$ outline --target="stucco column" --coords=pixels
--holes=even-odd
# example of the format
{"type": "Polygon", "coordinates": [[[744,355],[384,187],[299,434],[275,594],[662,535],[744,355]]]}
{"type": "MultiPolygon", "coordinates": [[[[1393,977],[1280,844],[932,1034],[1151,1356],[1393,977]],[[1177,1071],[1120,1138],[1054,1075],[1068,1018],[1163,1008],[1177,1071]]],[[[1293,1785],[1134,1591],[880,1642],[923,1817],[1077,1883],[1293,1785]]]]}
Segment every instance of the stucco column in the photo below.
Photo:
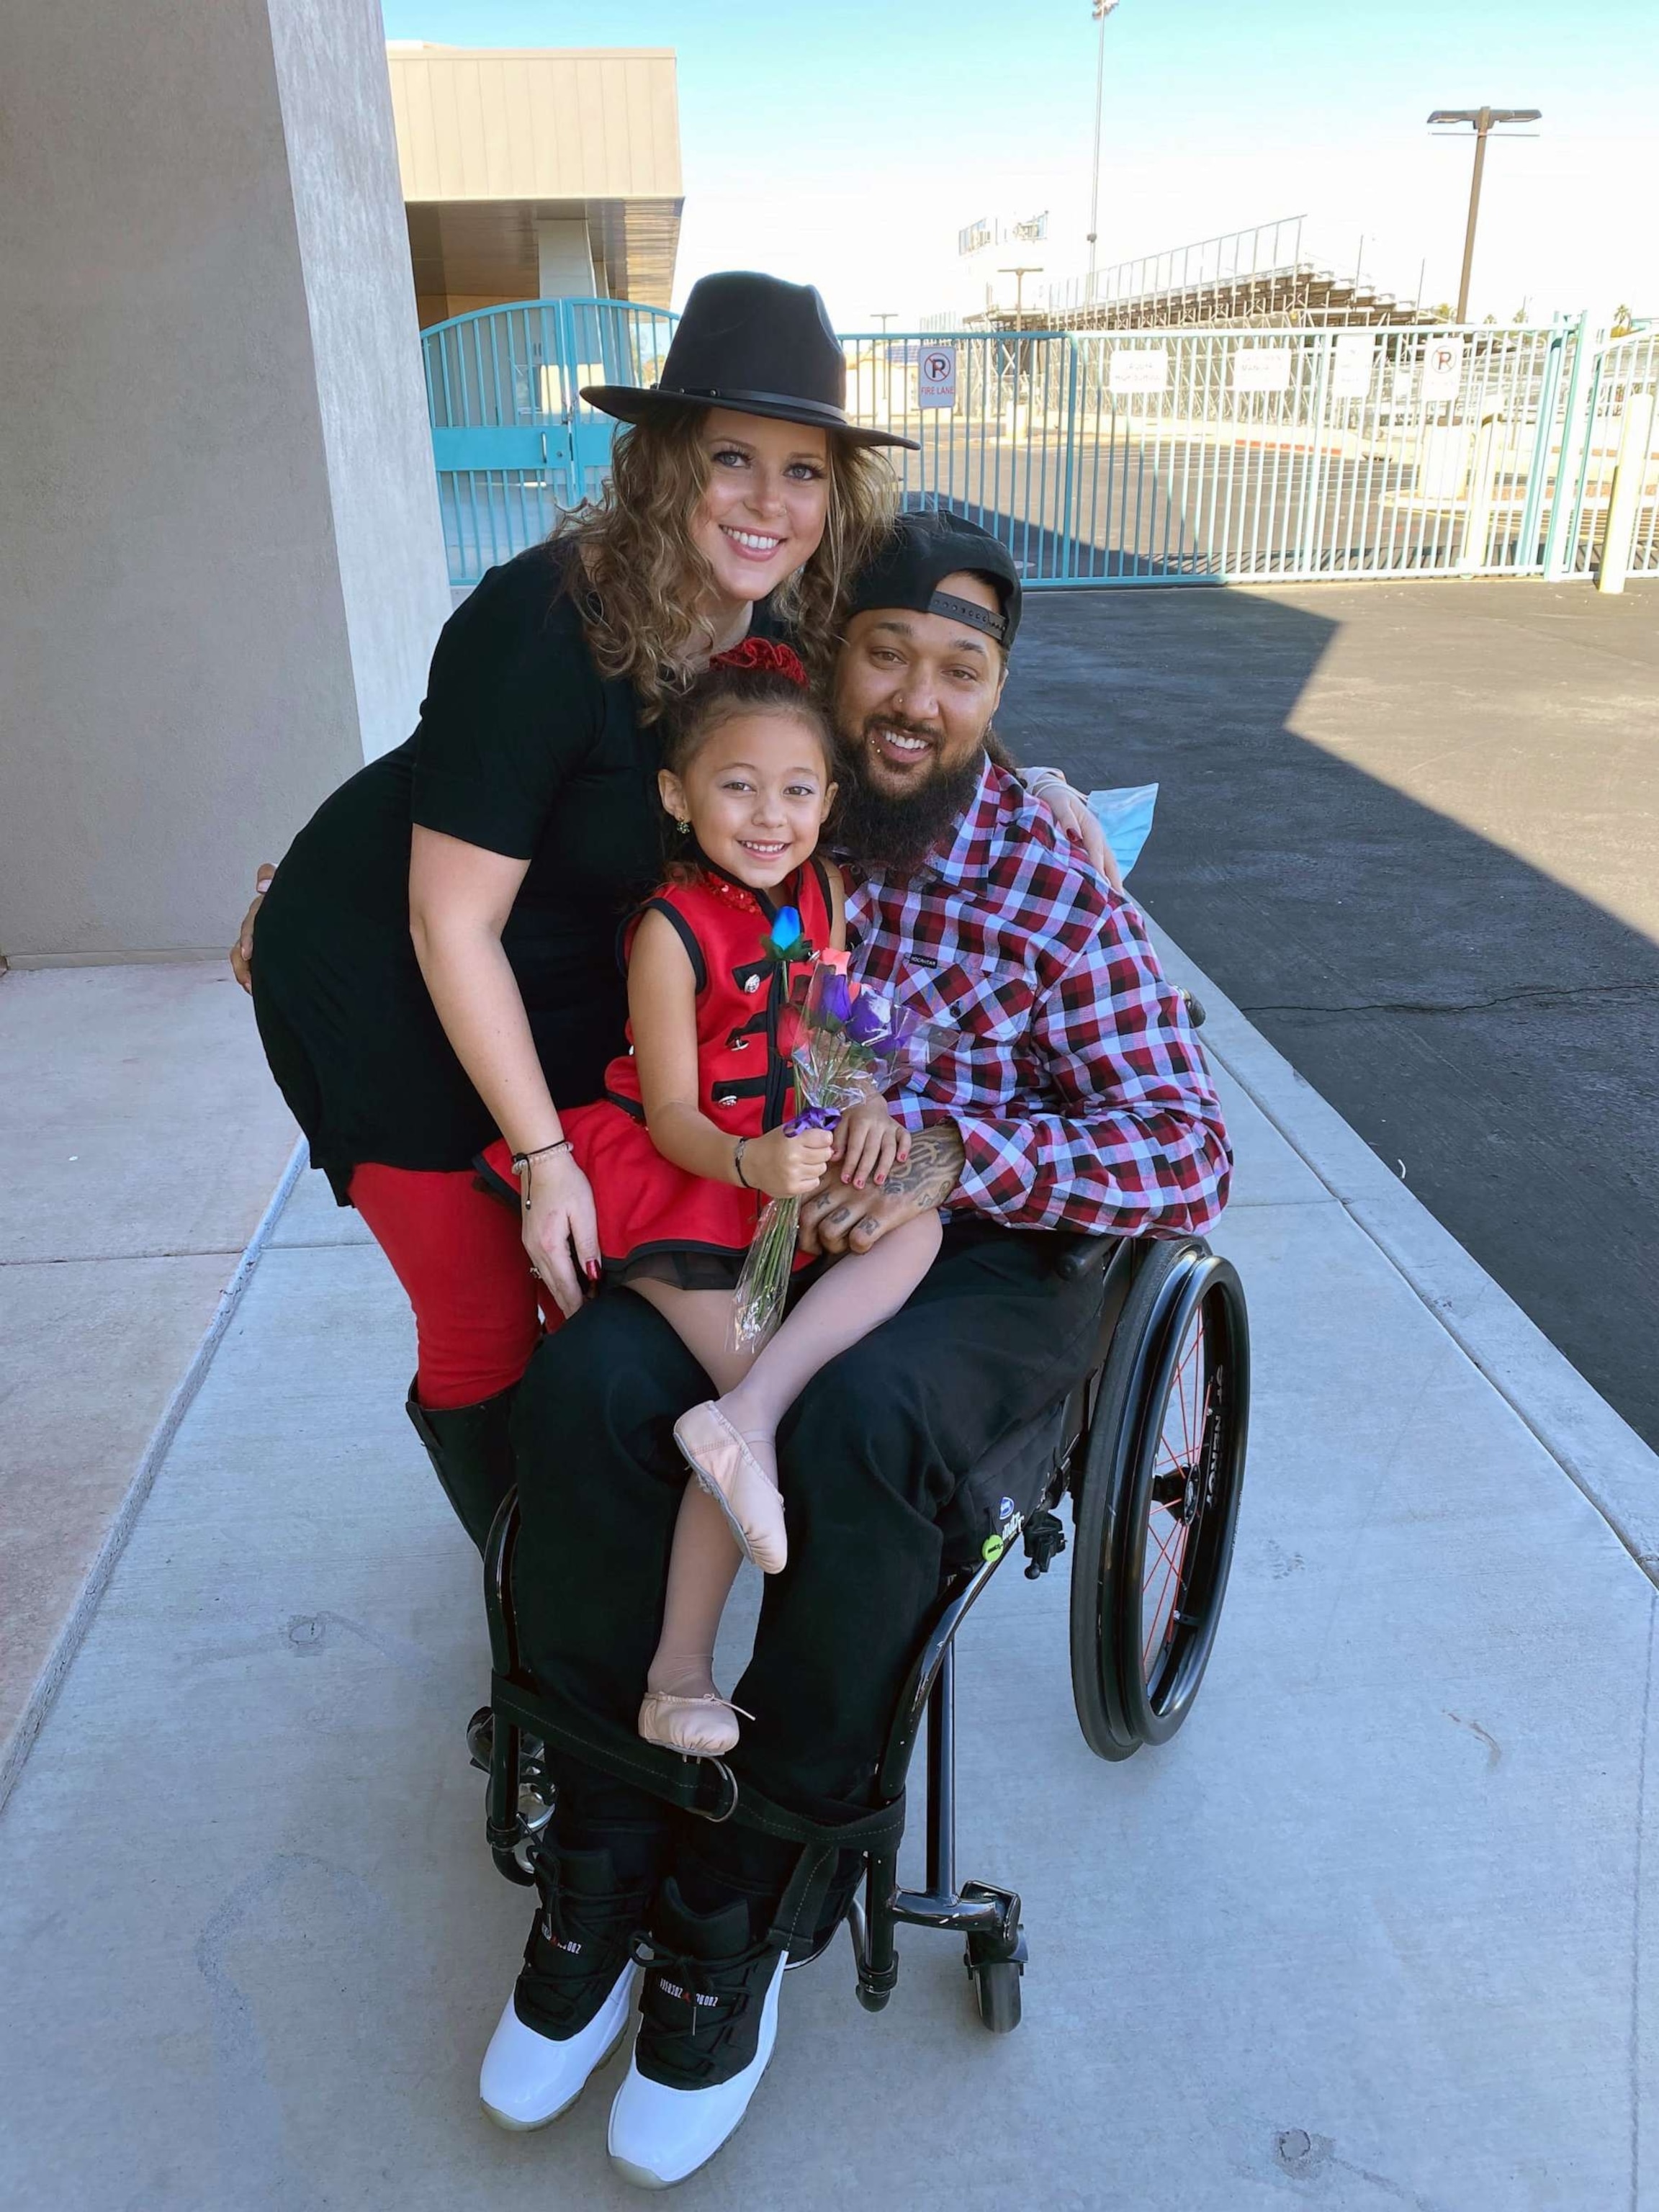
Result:
{"type": "Polygon", "coordinates": [[[10,9],[0,81],[0,264],[7,271],[8,312],[0,319],[0,477],[8,486],[0,574],[0,952],[18,962],[185,955],[223,946],[258,859],[276,856],[329,789],[412,727],[433,641],[449,609],[379,11],[373,0],[181,0],[135,11],[94,0],[92,7],[10,9]]]}
{"type": "Polygon", "coordinates": [[[543,298],[593,297],[595,288],[594,269],[586,219],[539,218],[537,222],[539,296],[543,298]]]}

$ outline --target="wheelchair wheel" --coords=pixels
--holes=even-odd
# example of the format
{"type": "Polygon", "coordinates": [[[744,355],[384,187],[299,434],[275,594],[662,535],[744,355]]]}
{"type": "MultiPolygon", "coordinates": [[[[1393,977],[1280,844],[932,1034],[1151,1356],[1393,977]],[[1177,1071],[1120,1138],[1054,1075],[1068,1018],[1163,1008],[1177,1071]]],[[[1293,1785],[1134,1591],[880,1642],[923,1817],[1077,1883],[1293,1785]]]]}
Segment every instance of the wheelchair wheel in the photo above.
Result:
{"type": "Polygon", "coordinates": [[[1017,1929],[1012,1939],[970,1934],[964,1954],[964,1965],[972,1983],[980,2021],[991,2033],[1011,2033],[1019,2026],[1022,2015],[1022,1978],[1029,1956],[1021,1929],[1017,1929]]]}
{"type": "Polygon", "coordinates": [[[1233,1267],[1193,1238],[1153,1244],[1140,1267],[1114,1335],[1095,1396],[1074,1495],[1077,1540],[1070,1599],[1073,1696],[1085,1738],[1101,1757],[1121,1760],[1145,1744],[1168,1741],[1190,1711],[1212,1650],[1231,1557],[1245,1451],[1249,1382],[1248,1326],[1242,1289],[1233,1267]]]}
{"type": "Polygon", "coordinates": [[[970,1970],[981,2022],[991,2033],[1010,2033],[1019,2026],[1022,2015],[1021,1976],[1019,1967],[1011,1960],[988,1961],[970,1970]]]}

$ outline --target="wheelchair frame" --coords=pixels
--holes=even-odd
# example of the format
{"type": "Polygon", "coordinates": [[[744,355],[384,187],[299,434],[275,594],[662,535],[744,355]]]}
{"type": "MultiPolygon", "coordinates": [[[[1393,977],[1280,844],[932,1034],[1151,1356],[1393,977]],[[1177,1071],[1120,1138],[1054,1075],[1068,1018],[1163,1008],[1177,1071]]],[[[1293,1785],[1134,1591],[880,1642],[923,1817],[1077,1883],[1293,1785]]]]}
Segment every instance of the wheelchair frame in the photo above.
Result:
{"type": "MultiPolygon", "coordinates": [[[[1094,1583],[1079,1589],[1080,1556],[1073,1570],[1072,1664],[1079,1725],[1098,1756],[1126,1759],[1144,1743],[1167,1741],[1185,1718],[1206,1663],[1224,1593],[1246,1449],[1249,1386],[1248,1328],[1237,1275],[1196,1237],[1167,1240],[1079,1239],[1058,1261],[1072,1280],[1099,1277],[1102,1297],[1095,1357],[1060,1409],[1048,1407],[1011,1440],[1014,1450],[1054,1424],[1057,1443],[1023,1533],[1028,1579],[1045,1572],[1067,1541],[1054,1510],[1069,1491],[1082,1528],[1085,1482],[1095,1476],[1111,1486],[1104,1518],[1091,1513],[1091,1526],[1104,1529],[1094,1583]],[[1212,1442],[1205,1406],[1204,1486],[1219,1486],[1218,1522],[1210,1534],[1203,1615],[1186,1617],[1199,1630],[1164,1713],[1132,1712],[1109,1680],[1132,1647],[1121,1632],[1125,1593],[1107,1588],[1124,1553],[1121,1498],[1137,1468],[1146,1469],[1183,1334],[1215,1291],[1225,1307],[1231,1396],[1212,1442]],[[1115,1337],[1137,1285],[1150,1265],[1138,1335],[1115,1378],[1125,1415],[1113,1436],[1097,1435],[1115,1337]],[[1083,1668],[1099,1677],[1091,1692],[1083,1668]]],[[[883,2009],[897,1982],[896,1928],[902,1923],[961,1934],[982,2023],[999,2033],[1018,2026],[1026,1950],[1018,1893],[976,1881],[958,1884],[956,1859],[955,1635],[1009,1552],[1000,1544],[975,1565],[949,1573],[888,1732],[869,1821],[863,1898],[847,1905],[861,2005],[883,2009]],[[897,1858],[907,1778],[925,1719],[927,1725],[925,1887],[913,1891],[898,1886],[897,1858]]],[[[540,1761],[523,1755],[537,1701],[518,1675],[518,1639],[509,1591],[518,1506],[510,1493],[486,1547],[484,1578],[496,1692],[470,1731],[476,1762],[488,1766],[486,1834],[498,1869],[520,1884],[532,1881],[524,1854],[550,1813],[551,1796],[540,1761]],[[487,1755],[481,1729],[490,1717],[487,1755]]],[[[730,1818],[739,1787],[723,1761],[684,1759],[685,1785],[659,1793],[707,1818],[730,1818]],[[707,1774],[718,1775],[730,1796],[699,1802],[707,1774]]],[[[833,1942],[835,1928],[790,1965],[811,1963],[833,1942]]],[[[1133,1590],[1138,1630],[1144,1593],[1133,1590]]]]}

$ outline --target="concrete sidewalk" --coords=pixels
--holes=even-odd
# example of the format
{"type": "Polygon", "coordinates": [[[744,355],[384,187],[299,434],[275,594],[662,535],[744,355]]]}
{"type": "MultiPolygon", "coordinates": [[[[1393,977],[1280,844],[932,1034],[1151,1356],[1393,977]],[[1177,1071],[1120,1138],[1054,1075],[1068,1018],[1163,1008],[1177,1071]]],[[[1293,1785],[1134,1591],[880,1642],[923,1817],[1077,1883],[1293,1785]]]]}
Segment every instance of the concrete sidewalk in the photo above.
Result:
{"type": "Polygon", "coordinates": [[[0,1574],[6,1628],[0,1654],[0,1803],[201,1373],[216,1325],[232,1306],[247,1250],[298,1135],[265,1066],[247,1002],[222,962],[0,972],[0,1574]]]}
{"type": "MultiPolygon", "coordinates": [[[[1031,1951],[1022,2031],[999,2041],[977,2027],[955,1944],[912,1931],[893,2005],[874,2020],[856,2007],[846,1944],[788,1982],[779,2051],[744,2130],[679,2199],[686,2206],[1237,2212],[1413,2206],[1437,2212],[1597,2212],[1659,2203],[1648,1753],[1656,1590],[1630,1554],[1658,1465],[1237,1012],[1187,969],[1210,1009],[1241,1168],[1219,1244],[1239,1261],[1252,1304],[1256,1382],[1249,1477],[1221,1644],[1193,1720],[1172,1746],[1112,1767],[1090,1757],[1070,1710],[1064,1561],[1045,1582],[1000,1576],[963,1638],[960,1697],[963,1867],[1021,1888],[1031,1951]]],[[[287,1208],[183,1423],[0,1829],[0,1985],[6,1989],[0,2199],[18,2212],[96,2202],[137,2212],[413,2212],[635,2205],[603,2155],[614,2061],[569,2118],[544,2135],[505,2136],[477,2113],[476,2065],[515,1968],[527,1907],[490,1869],[459,1729],[486,1676],[476,1568],[402,1419],[412,1331],[383,1259],[309,1177],[287,1208]]]]}

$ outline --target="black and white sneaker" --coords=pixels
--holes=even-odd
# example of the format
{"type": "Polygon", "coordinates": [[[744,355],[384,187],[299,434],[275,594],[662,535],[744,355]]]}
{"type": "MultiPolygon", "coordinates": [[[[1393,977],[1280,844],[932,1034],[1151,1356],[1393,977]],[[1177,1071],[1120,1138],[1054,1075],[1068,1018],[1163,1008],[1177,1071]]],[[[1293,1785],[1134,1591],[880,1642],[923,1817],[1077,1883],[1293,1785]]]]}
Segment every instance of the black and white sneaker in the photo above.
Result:
{"type": "Polygon", "coordinates": [[[607,1850],[564,1851],[537,1850],[533,1866],[542,1901],[526,1944],[523,1967],[484,2057],[478,2091],[483,2109],[500,2126],[514,2130],[533,2130],[551,2122],[573,2105],[592,2072],[611,2054],[626,2030],[634,1973],[632,1942],[645,1914],[648,1893],[618,1884],[607,1850]]]}
{"type": "Polygon", "coordinates": [[[766,1942],[750,1943],[747,1909],[739,1902],[704,1916],[690,1912],[671,1876],[663,1886],[653,1916],[654,1930],[641,2002],[641,2024],[630,2066],[611,2108],[609,2154],[620,2176],[640,2186],[656,2189],[678,2183],[705,2164],[726,2142],[743,2118],[775,2047],[784,1954],[766,1942]]]}

